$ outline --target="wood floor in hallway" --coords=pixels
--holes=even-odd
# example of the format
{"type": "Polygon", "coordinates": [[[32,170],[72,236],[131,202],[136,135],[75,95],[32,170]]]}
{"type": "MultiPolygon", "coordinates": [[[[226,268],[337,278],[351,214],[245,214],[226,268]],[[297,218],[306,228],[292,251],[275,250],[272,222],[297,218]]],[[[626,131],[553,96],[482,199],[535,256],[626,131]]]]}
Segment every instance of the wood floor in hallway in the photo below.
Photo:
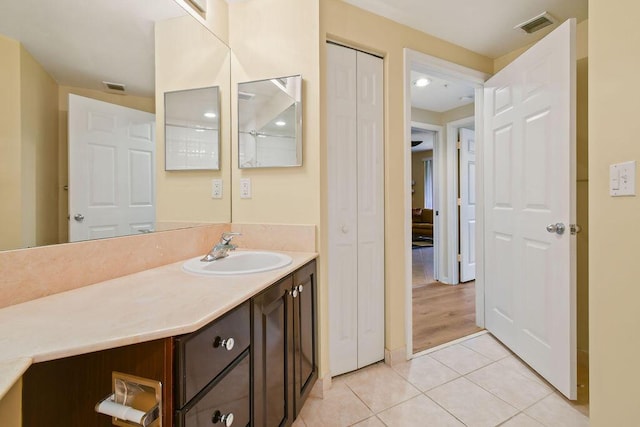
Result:
{"type": "Polygon", "coordinates": [[[475,281],[464,283],[455,286],[442,284],[433,280],[433,247],[428,248],[412,249],[413,261],[413,352],[416,353],[437,346],[482,330],[475,325],[475,281]]]}

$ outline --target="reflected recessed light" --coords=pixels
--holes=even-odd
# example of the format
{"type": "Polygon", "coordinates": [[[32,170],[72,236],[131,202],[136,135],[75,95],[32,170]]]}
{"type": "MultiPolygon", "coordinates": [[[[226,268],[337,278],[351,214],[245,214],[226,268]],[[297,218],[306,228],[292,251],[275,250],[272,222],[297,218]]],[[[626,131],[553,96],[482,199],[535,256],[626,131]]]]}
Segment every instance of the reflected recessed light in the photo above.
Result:
{"type": "Polygon", "coordinates": [[[414,81],[414,86],[419,87],[425,87],[431,83],[430,79],[429,79],[425,77],[422,77],[414,81]]]}
{"type": "Polygon", "coordinates": [[[286,124],[286,122],[281,120],[280,121],[276,121],[275,124],[277,126],[285,126],[286,124]]]}
{"type": "Polygon", "coordinates": [[[216,117],[216,113],[212,112],[208,112],[204,113],[204,116],[208,118],[214,118],[216,117]]]}

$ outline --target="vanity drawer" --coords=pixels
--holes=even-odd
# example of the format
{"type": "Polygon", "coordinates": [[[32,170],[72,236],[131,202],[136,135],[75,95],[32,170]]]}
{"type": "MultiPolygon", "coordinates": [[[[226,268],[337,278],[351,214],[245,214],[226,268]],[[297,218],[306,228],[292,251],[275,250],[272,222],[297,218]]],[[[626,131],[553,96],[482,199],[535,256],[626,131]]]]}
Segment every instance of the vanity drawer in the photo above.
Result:
{"type": "Polygon", "coordinates": [[[176,364],[176,389],[177,407],[181,408],[217,376],[250,345],[250,309],[249,300],[222,317],[197,332],[180,337],[175,340],[176,364]],[[229,345],[229,341],[223,341],[233,339],[233,346],[229,345]]]}
{"type": "Polygon", "coordinates": [[[247,427],[250,422],[250,360],[248,349],[238,361],[233,364],[225,374],[215,381],[209,390],[203,395],[183,409],[176,412],[176,423],[178,427],[226,426],[224,416],[233,415],[232,426],[247,427]]]}

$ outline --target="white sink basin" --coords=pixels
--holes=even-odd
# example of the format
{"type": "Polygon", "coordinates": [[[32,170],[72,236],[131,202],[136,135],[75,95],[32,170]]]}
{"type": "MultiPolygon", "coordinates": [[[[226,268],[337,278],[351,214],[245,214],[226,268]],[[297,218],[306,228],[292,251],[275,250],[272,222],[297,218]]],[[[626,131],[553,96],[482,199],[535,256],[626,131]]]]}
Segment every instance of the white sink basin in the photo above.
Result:
{"type": "Polygon", "coordinates": [[[208,262],[204,262],[200,261],[202,256],[188,260],[183,265],[183,270],[192,273],[203,275],[229,275],[248,274],[262,272],[281,268],[291,264],[292,258],[287,255],[274,252],[260,251],[238,251],[236,252],[230,252],[227,257],[208,262]]]}

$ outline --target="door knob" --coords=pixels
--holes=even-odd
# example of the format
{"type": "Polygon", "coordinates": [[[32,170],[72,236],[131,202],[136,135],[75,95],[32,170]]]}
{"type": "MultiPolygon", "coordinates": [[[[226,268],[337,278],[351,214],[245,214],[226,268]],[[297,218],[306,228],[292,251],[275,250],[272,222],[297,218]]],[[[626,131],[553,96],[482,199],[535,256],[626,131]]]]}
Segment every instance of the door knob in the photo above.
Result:
{"type": "Polygon", "coordinates": [[[231,351],[234,347],[235,342],[233,338],[222,339],[222,338],[218,336],[214,341],[213,346],[215,348],[221,347],[227,350],[227,351],[231,351]]]}
{"type": "Polygon", "coordinates": [[[81,214],[76,214],[75,216],[74,214],[74,219],[78,222],[82,222],[84,220],[84,216],[81,214]]]}
{"type": "Polygon", "coordinates": [[[341,228],[342,233],[345,234],[349,232],[349,230],[348,226],[344,225],[342,225],[341,228]]]}
{"type": "Polygon", "coordinates": [[[561,235],[565,232],[566,226],[562,223],[557,223],[555,224],[549,224],[546,228],[546,230],[550,233],[555,233],[559,235],[561,235]]]}
{"type": "Polygon", "coordinates": [[[226,414],[222,414],[219,410],[216,410],[213,415],[212,418],[212,423],[217,425],[218,421],[227,427],[231,427],[233,423],[234,419],[234,417],[233,413],[226,414]]]}

